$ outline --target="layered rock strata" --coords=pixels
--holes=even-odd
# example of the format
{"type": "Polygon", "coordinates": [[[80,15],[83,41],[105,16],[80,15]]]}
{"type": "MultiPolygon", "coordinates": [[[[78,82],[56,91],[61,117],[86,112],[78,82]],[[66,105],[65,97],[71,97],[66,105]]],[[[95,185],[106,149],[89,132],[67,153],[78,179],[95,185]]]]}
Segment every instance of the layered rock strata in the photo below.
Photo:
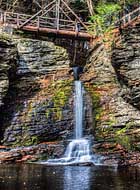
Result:
{"type": "MultiPolygon", "coordinates": [[[[89,52],[87,61],[82,78],[87,93],[85,97],[87,105],[86,110],[86,120],[85,124],[88,130],[87,134],[91,134],[90,126],[93,126],[95,139],[93,148],[93,152],[104,156],[104,163],[109,164],[130,165],[139,163],[140,133],[139,87],[139,28],[139,24],[132,28],[129,28],[124,30],[119,42],[114,45],[113,50],[109,49],[102,43],[95,43],[89,52]]],[[[21,40],[16,40],[18,52],[18,65],[16,74],[17,78],[11,86],[9,91],[14,93],[8,97],[11,102],[3,111],[6,116],[3,121],[3,126],[5,127],[4,140],[5,145],[20,146],[28,146],[33,144],[37,144],[48,141],[63,140],[71,137],[74,125],[73,116],[73,78],[70,74],[69,66],[70,62],[69,57],[65,49],[59,46],[53,45],[55,43],[36,40],[23,39],[21,40]],[[11,119],[6,122],[6,117],[11,119]]]]}
{"type": "Polygon", "coordinates": [[[0,106],[2,106],[4,102],[3,100],[7,93],[9,86],[9,82],[12,78],[14,75],[16,71],[17,53],[15,44],[9,39],[2,35],[0,37],[0,106]]]}
{"type": "MultiPolygon", "coordinates": [[[[52,141],[71,138],[73,137],[74,117],[73,109],[74,103],[74,94],[73,77],[71,72],[69,56],[67,51],[62,47],[56,45],[52,42],[28,39],[15,39],[14,41],[17,46],[18,57],[17,61],[17,65],[16,78],[11,85],[7,97],[7,103],[3,109],[2,118],[3,124],[3,128],[5,128],[4,137],[2,142],[6,145],[11,146],[28,146],[48,141],[52,141]]],[[[85,107],[86,115],[87,119],[85,123],[87,132],[85,133],[89,134],[91,130],[92,124],[90,104],[85,107]]],[[[90,103],[90,99],[88,95],[85,96],[85,102],[87,99],[90,103]]]]}
{"type": "Polygon", "coordinates": [[[131,27],[123,31],[123,35],[119,37],[121,39],[114,44],[113,50],[106,48],[106,46],[101,43],[96,43],[93,48],[90,52],[89,60],[87,62],[85,70],[85,76],[83,76],[83,80],[85,81],[85,85],[90,93],[93,101],[93,108],[95,125],[94,128],[96,141],[92,151],[108,157],[104,163],[112,163],[122,165],[127,165],[139,163],[139,151],[140,129],[139,131],[140,123],[139,90],[139,52],[139,24],[132,28],[131,27]]]}

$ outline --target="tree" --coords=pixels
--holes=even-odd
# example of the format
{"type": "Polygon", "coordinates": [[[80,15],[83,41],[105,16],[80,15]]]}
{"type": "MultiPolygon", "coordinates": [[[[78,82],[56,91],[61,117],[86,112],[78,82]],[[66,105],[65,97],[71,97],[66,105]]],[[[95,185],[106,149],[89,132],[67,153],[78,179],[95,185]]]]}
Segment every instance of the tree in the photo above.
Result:
{"type": "Polygon", "coordinates": [[[121,8],[118,4],[114,3],[99,3],[96,7],[95,9],[96,13],[97,14],[92,15],[90,18],[90,22],[94,24],[91,25],[92,28],[91,29],[96,35],[100,35],[104,33],[105,33],[111,29],[114,25],[115,20],[119,19],[118,18],[118,14],[121,8]]]}
{"type": "Polygon", "coordinates": [[[93,4],[92,0],[86,0],[87,2],[88,7],[90,15],[92,16],[94,13],[93,4]]]}

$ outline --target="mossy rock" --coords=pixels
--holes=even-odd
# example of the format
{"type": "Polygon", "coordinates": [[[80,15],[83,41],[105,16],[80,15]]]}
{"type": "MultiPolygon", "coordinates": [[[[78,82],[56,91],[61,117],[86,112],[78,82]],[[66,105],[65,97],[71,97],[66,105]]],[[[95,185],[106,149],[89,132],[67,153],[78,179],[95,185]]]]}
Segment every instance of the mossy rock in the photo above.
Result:
{"type": "Polygon", "coordinates": [[[5,33],[0,33],[0,40],[5,41],[3,42],[7,42],[11,41],[11,39],[10,35],[9,35],[5,33]]]}
{"type": "Polygon", "coordinates": [[[119,135],[121,136],[116,136],[116,138],[115,139],[118,144],[122,145],[125,149],[130,150],[132,150],[133,149],[131,137],[130,137],[127,135],[119,135]]]}
{"type": "Polygon", "coordinates": [[[51,100],[49,101],[53,103],[53,108],[48,108],[46,111],[46,117],[49,118],[50,114],[51,116],[52,114],[55,121],[62,120],[63,115],[62,113],[64,108],[66,104],[67,103],[72,91],[72,81],[70,80],[59,80],[59,81],[52,83],[49,87],[51,93],[52,91],[53,96],[51,100]]]}

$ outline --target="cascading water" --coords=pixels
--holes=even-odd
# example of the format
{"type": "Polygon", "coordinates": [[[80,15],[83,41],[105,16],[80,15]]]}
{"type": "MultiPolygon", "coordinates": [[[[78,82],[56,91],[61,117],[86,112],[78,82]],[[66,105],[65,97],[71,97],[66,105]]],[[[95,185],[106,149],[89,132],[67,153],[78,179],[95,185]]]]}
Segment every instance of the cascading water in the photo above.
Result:
{"type": "Polygon", "coordinates": [[[77,139],[82,138],[83,134],[83,93],[82,82],[80,81],[75,81],[75,98],[74,105],[75,105],[74,107],[75,111],[74,109],[75,113],[75,136],[76,136],[75,138],[77,139]]]}
{"type": "MultiPolygon", "coordinates": [[[[81,164],[85,164],[89,163],[98,164],[100,163],[100,160],[97,155],[93,155],[90,150],[91,146],[91,142],[90,139],[84,138],[83,135],[83,122],[84,114],[83,94],[84,90],[83,87],[82,82],[78,80],[77,79],[74,83],[75,87],[74,105],[75,117],[75,139],[70,142],[67,147],[63,158],[57,159],[51,159],[47,161],[47,164],[52,165],[70,165],[77,164],[75,165],[81,164]]],[[[74,70],[77,72],[77,69],[74,70]]],[[[76,78],[78,78],[77,76],[76,78]]]]}

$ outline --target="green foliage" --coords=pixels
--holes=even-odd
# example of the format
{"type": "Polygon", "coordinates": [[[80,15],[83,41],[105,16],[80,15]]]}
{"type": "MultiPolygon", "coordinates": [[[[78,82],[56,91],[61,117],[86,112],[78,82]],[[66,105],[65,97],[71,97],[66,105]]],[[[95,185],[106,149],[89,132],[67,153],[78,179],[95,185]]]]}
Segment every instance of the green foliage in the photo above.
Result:
{"type": "Polygon", "coordinates": [[[127,135],[121,135],[116,137],[116,142],[120,144],[125,148],[128,150],[131,150],[132,149],[131,140],[129,136],[127,135]]]}
{"type": "Polygon", "coordinates": [[[38,137],[36,136],[32,136],[30,137],[29,137],[21,141],[21,145],[28,146],[34,145],[38,143],[38,137]]]}
{"type": "Polygon", "coordinates": [[[102,109],[100,105],[100,95],[97,93],[93,93],[92,99],[95,110],[94,108],[95,118],[96,121],[100,120],[101,115],[102,111],[102,109]]]}
{"type": "Polygon", "coordinates": [[[89,87],[88,85],[88,87],[85,85],[86,90],[89,92],[92,99],[93,108],[94,110],[93,109],[94,115],[94,119],[95,123],[100,120],[101,115],[103,110],[102,109],[101,105],[100,104],[100,94],[94,90],[98,87],[96,85],[92,85],[89,87]]]}
{"type": "Polygon", "coordinates": [[[117,131],[116,131],[115,135],[115,139],[117,143],[121,144],[122,146],[128,150],[131,150],[133,148],[132,141],[132,136],[127,135],[127,131],[133,126],[133,122],[129,122],[125,127],[117,131]]]}
{"type": "Polygon", "coordinates": [[[121,129],[116,132],[116,135],[122,135],[126,133],[130,128],[135,126],[135,122],[133,121],[129,122],[128,122],[125,127],[121,129]]]}
{"type": "Polygon", "coordinates": [[[99,4],[96,9],[97,13],[103,16],[108,16],[109,14],[109,16],[115,13],[116,11],[117,13],[120,9],[120,6],[118,4],[112,3],[108,3],[106,4],[99,4]]]}
{"type": "Polygon", "coordinates": [[[0,40],[7,41],[11,41],[11,36],[5,33],[0,33],[0,40]]]}
{"type": "Polygon", "coordinates": [[[93,23],[89,29],[93,31],[95,35],[99,35],[107,32],[111,30],[116,19],[117,21],[118,17],[118,12],[119,12],[121,8],[118,4],[114,3],[99,3],[97,7],[96,8],[96,14],[90,17],[90,23],[93,23]]]}
{"type": "MultiPolygon", "coordinates": [[[[26,136],[23,135],[22,139],[19,135],[16,140],[12,145],[14,147],[25,146],[29,146],[33,145],[38,144],[39,140],[38,142],[38,137],[36,136],[31,136],[28,134],[24,135],[26,136]]],[[[24,131],[27,127],[26,125],[24,128],[24,131]]]]}
{"type": "Polygon", "coordinates": [[[116,132],[116,135],[122,135],[126,132],[127,128],[128,127],[125,127],[121,129],[116,132]]]}

